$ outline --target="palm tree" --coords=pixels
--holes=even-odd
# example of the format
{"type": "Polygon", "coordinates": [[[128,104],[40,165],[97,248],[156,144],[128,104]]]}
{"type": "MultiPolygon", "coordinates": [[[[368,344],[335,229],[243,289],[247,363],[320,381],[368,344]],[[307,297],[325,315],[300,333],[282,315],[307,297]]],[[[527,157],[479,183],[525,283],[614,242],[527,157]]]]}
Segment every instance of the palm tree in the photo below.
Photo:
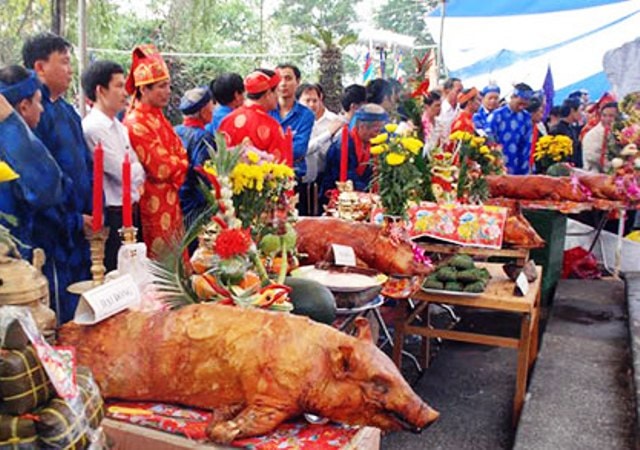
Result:
{"type": "Polygon", "coordinates": [[[320,49],[320,61],[319,59],[320,73],[319,82],[323,88],[325,96],[324,102],[328,109],[335,111],[341,111],[340,100],[343,88],[342,83],[342,78],[344,69],[343,64],[342,53],[345,48],[357,41],[357,35],[354,33],[349,33],[342,35],[336,35],[330,30],[314,25],[315,32],[307,32],[301,33],[296,36],[299,40],[320,49]]]}

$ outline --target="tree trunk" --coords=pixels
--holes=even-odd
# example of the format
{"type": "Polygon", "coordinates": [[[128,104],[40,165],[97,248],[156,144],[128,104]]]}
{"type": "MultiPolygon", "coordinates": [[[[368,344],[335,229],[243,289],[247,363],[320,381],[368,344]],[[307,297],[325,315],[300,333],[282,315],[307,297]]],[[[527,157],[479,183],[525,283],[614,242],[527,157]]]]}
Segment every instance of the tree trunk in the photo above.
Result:
{"type": "Polygon", "coordinates": [[[65,32],[66,24],[66,0],[52,0],[52,22],[51,31],[55,34],[60,36],[64,36],[65,32]]]}
{"type": "Polygon", "coordinates": [[[343,89],[342,82],[343,70],[342,53],[340,49],[334,46],[322,49],[320,60],[320,83],[323,88],[325,96],[324,101],[325,106],[330,110],[339,114],[342,108],[340,102],[343,89]]]}

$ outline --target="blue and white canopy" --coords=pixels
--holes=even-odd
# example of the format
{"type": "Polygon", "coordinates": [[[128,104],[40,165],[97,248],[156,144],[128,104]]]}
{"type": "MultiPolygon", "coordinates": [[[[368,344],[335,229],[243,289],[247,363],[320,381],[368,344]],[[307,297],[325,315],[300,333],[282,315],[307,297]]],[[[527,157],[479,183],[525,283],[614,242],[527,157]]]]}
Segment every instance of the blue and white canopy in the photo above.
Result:
{"type": "MultiPolygon", "coordinates": [[[[445,10],[443,46],[444,61],[451,75],[462,79],[464,86],[481,88],[491,81],[496,82],[506,94],[516,82],[524,82],[536,89],[541,89],[548,65],[552,72],[556,92],[555,103],[561,102],[570,92],[583,88],[589,90],[592,99],[596,99],[611,87],[603,70],[603,57],[606,52],[640,36],[640,0],[447,0],[445,10]]],[[[442,6],[438,6],[427,18],[427,25],[437,40],[439,36],[442,6]]]]}

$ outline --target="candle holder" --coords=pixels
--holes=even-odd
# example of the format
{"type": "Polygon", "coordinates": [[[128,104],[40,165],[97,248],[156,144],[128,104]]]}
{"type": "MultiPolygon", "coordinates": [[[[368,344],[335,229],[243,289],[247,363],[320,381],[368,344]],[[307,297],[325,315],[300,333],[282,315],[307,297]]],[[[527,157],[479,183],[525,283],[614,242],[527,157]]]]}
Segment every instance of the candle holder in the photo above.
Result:
{"type": "Polygon", "coordinates": [[[118,230],[121,240],[122,245],[133,244],[137,242],[137,227],[130,226],[132,227],[123,227],[118,230]]]}
{"type": "Polygon", "coordinates": [[[105,275],[106,269],[104,265],[105,244],[109,234],[109,227],[102,227],[98,232],[92,231],[88,238],[90,246],[91,267],[90,271],[92,275],[92,279],[78,282],[72,284],[67,287],[67,291],[71,293],[80,295],[93,288],[103,284],[105,279],[105,275]]]}

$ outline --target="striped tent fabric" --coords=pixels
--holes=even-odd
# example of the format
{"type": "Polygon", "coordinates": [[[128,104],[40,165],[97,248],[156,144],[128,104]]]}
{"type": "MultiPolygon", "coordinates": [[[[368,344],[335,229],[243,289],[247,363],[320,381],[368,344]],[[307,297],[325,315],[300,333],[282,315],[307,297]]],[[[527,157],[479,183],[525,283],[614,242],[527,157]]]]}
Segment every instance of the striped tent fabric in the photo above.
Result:
{"type": "MultiPolygon", "coordinates": [[[[481,1],[475,0],[447,0],[445,7],[444,29],[442,46],[445,63],[451,76],[461,78],[465,86],[476,86],[480,88],[494,80],[507,94],[514,83],[524,82],[539,90],[550,66],[556,91],[556,103],[577,89],[587,89],[593,100],[612,87],[603,70],[603,58],[605,53],[637,38],[640,34],[640,0],[538,0],[524,1],[502,0],[481,1]]],[[[430,13],[426,21],[435,39],[440,37],[442,5],[430,13]]]]}

